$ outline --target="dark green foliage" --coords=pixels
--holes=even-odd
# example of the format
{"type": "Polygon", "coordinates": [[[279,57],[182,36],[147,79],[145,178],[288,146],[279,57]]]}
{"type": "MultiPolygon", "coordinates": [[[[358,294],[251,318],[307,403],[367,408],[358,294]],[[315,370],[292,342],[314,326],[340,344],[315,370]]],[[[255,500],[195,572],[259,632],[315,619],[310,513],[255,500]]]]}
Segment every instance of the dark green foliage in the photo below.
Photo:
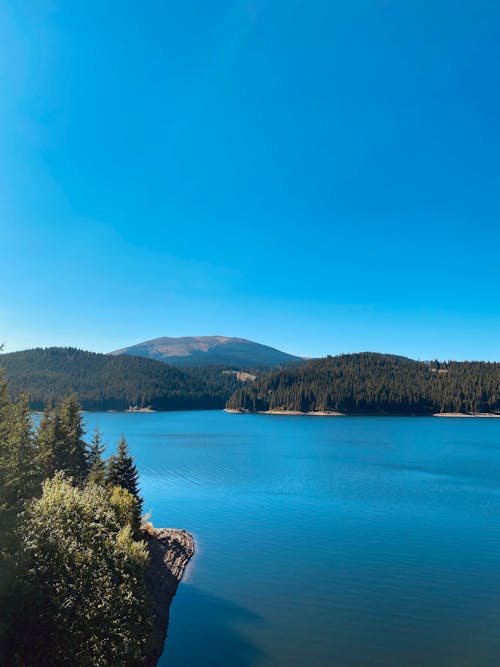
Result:
{"type": "Polygon", "coordinates": [[[101,434],[96,430],[90,448],[86,447],[81,413],[75,397],[66,398],[43,415],[38,430],[34,431],[26,399],[11,403],[6,381],[0,368],[0,665],[24,667],[57,667],[67,665],[78,667],[133,667],[143,664],[144,650],[151,633],[151,611],[144,584],[144,573],[148,560],[146,544],[139,537],[138,524],[140,513],[137,472],[123,438],[115,461],[114,476],[136,495],[119,486],[107,487],[104,483],[101,434]],[[86,484],[89,467],[94,483],[86,484]]]}
{"type": "Polygon", "coordinates": [[[87,667],[136,666],[141,664],[144,649],[150,630],[143,577],[148,558],[145,544],[133,539],[130,526],[123,526],[109,499],[107,490],[97,485],[75,487],[61,473],[44,483],[42,497],[29,504],[20,524],[20,532],[25,564],[20,577],[20,585],[30,603],[25,608],[13,635],[16,640],[12,650],[26,666],[49,667],[70,666],[87,667]]]}
{"type": "Polygon", "coordinates": [[[25,502],[37,492],[42,477],[37,468],[37,458],[35,453],[30,414],[25,400],[21,400],[17,405],[10,402],[7,384],[1,368],[0,370],[0,664],[8,664],[5,655],[5,647],[10,628],[7,615],[1,612],[9,610],[12,615],[18,607],[18,593],[16,585],[20,547],[18,537],[15,530],[18,514],[23,508],[25,502]]]}
{"type": "Polygon", "coordinates": [[[278,410],[317,411],[338,411],[350,414],[431,414],[437,412],[500,412],[500,364],[481,362],[440,362],[424,363],[397,356],[371,353],[360,353],[314,360],[300,367],[283,370],[268,375],[236,391],[227,403],[227,408],[254,411],[278,410]]]}
{"type": "Polygon", "coordinates": [[[1,407],[0,428],[4,431],[0,437],[0,508],[6,508],[18,511],[22,508],[24,501],[32,497],[39,488],[43,475],[41,460],[34,439],[32,421],[27,401],[25,395],[16,403],[11,403],[0,389],[4,400],[0,399],[1,407]]]}
{"type": "Polygon", "coordinates": [[[204,391],[217,403],[217,409],[223,409],[226,401],[236,389],[243,384],[236,379],[235,375],[224,374],[223,372],[228,367],[220,365],[218,366],[209,366],[201,367],[183,368],[182,371],[187,380],[193,388],[204,387],[204,391]]]}
{"type": "Polygon", "coordinates": [[[88,478],[88,482],[92,484],[97,484],[104,485],[106,481],[106,464],[103,458],[104,451],[105,449],[102,440],[102,435],[98,427],[96,427],[91,442],[89,443],[87,456],[88,478]]]}
{"type": "Polygon", "coordinates": [[[139,477],[137,468],[132,457],[129,452],[127,443],[123,435],[118,443],[117,454],[110,457],[107,468],[106,481],[109,486],[118,486],[124,489],[137,499],[137,509],[135,527],[139,527],[142,507],[142,499],[139,493],[139,477]]]}
{"type": "Polygon", "coordinates": [[[39,426],[36,439],[39,452],[43,461],[45,477],[52,477],[56,471],[63,471],[81,481],[88,475],[88,468],[86,454],[86,444],[83,439],[84,430],[80,408],[75,396],[70,396],[59,403],[55,409],[46,409],[39,426]]]}
{"type": "Polygon", "coordinates": [[[149,406],[158,410],[222,409],[230,395],[240,384],[234,376],[229,376],[222,373],[223,366],[203,369],[179,369],[158,361],[127,355],[114,356],[82,351],[72,348],[41,348],[0,355],[0,364],[5,367],[12,395],[16,397],[25,392],[29,395],[30,407],[35,410],[41,410],[73,392],[84,410],[127,410],[131,405],[141,408],[149,406]]]}

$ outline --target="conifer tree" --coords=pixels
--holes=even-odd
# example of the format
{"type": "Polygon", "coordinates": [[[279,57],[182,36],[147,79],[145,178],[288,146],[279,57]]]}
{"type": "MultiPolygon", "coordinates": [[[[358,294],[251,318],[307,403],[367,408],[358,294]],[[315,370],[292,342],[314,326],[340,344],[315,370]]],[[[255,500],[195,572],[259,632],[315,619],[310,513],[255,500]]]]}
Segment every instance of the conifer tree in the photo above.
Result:
{"type": "MultiPolygon", "coordinates": [[[[11,540],[15,523],[15,514],[9,506],[7,490],[10,469],[11,453],[11,446],[10,431],[12,408],[8,391],[7,383],[3,375],[3,371],[0,368],[0,609],[7,609],[10,602],[10,597],[12,590],[12,582],[14,578],[15,561],[12,557],[13,546],[11,540]]],[[[3,651],[8,628],[7,618],[0,617],[0,664],[5,664],[5,657],[3,651]]]]}
{"type": "Polygon", "coordinates": [[[17,403],[12,405],[10,461],[9,472],[9,478],[4,489],[8,497],[9,505],[21,511],[25,502],[31,499],[41,491],[42,473],[41,464],[35,444],[32,420],[27,396],[23,395],[17,403]]]}
{"type": "Polygon", "coordinates": [[[88,448],[87,459],[87,466],[89,470],[88,477],[88,483],[103,485],[106,483],[106,464],[103,458],[105,448],[102,439],[102,434],[98,426],[95,429],[94,434],[88,448]]]}
{"type": "Polygon", "coordinates": [[[86,444],[83,439],[84,431],[83,421],[80,412],[80,407],[74,395],[65,399],[54,408],[45,409],[38,431],[36,440],[44,470],[44,477],[52,477],[56,471],[63,471],[80,483],[88,475],[88,467],[86,457],[86,444]]]}
{"type": "Polygon", "coordinates": [[[60,435],[60,429],[53,407],[47,406],[42,415],[35,438],[37,447],[43,471],[44,478],[51,477],[55,471],[56,467],[55,454],[55,442],[60,435]]]}
{"type": "MultiPolygon", "coordinates": [[[[15,529],[18,515],[25,507],[26,502],[41,490],[39,473],[34,448],[31,417],[25,397],[16,404],[11,402],[6,381],[0,368],[0,610],[8,610],[10,615],[14,614],[20,597],[16,579],[18,573],[21,547],[18,534],[15,529]]],[[[9,626],[8,615],[0,613],[0,664],[12,664],[7,662],[4,654],[5,644],[9,626]]]]}
{"type": "Polygon", "coordinates": [[[57,409],[62,425],[65,448],[65,453],[62,460],[67,465],[74,477],[81,480],[87,476],[88,470],[86,455],[87,446],[83,439],[85,432],[83,421],[81,414],[81,408],[75,394],[64,399],[59,405],[57,409]]]}
{"type": "Polygon", "coordinates": [[[137,521],[140,522],[140,516],[142,508],[142,499],[139,494],[138,471],[133,459],[129,452],[127,443],[123,434],[117,447],[117,454],[110,457],[107,470],[106,480],[109,485],[122,487],[135,497],[137,501],[137,510],[138,514],[137,521]]]}
{"type": "Polygon", "coordinates": [[[12,422],[12,404],[9,395],[7,382],[1,369],[0,370],[0,509],[7,507],[7,500],[5,494],[10,466],[12,440],[11,436],[12,422]]]}

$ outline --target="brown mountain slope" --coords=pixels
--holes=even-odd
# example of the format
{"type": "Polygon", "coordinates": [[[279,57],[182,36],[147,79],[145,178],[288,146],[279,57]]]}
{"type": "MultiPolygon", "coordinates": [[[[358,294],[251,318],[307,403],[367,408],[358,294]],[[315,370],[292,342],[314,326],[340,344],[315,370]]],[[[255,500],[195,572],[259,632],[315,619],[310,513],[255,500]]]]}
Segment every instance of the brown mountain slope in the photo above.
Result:
{"type": "Polygon", "coordinates": [[[199,366],[219,364],[238,367],[275,366],[294,364],[299,362],[303,359],[271,347],[241,338],[218,336],[198,336],[196,337],[161,337],[136,344],[110,353],[114,355],[123,354],[130,354],[160,360],[176,366],[199,366]]]}

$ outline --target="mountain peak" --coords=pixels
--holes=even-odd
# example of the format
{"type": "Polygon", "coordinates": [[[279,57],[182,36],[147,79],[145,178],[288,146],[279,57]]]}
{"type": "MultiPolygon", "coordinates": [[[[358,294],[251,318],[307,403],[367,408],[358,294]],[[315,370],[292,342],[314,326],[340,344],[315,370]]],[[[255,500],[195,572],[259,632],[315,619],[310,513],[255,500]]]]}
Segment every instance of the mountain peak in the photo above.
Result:
{"type": "Polygon", "coordinates": [[[241,338],[216,335],[212,336],[162,337],[146,341],[111,352],[112,355],[127,354],[151,358],[179,366],[202,366],[219,364],[227,366],[246,367],[286,365],[303,361],[300,357],[295,356],[265,345],[241,338]]]}

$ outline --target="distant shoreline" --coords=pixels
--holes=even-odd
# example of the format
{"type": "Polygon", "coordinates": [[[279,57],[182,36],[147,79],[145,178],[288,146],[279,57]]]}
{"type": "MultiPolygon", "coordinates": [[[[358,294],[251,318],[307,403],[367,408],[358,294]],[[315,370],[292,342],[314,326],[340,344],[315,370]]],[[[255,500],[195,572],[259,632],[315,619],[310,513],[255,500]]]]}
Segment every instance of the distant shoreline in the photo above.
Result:
{"type": "Polygon", "coordinates": [[[448,418],[500,418],[500,414],[496,413],[462,413],[458,412],[456,413],[450,412],[452,413],[435,413],[432,415],[433,417],[448,418]]]}
{"type": "MultiPolygon", "coordinates": [[[[294,416],[350,417],[419,417],[426,418],[430,417],[447,418],[500,418],[500,413],[456,413],[452,412],[442,413],[403,413],[399,412],[391,413],[370,412],[360,413],[344,413],[332,411],[311,411],[307,412],[297,411],[274,410],[264,411],[256,411],[244,409],[233,409],[225,408],[221,411],[231,414],[250,414],[271,415],[294,416]]],[[[178,410],[159,410],[144,408],[141,409],[109,410],[102,409],[96,410],[81,410],[82,414],[103,413],[103,412],[119,414],[132,413],[160,413],[183,412],[220,412],[221,408],[178,410]]],[[[44,411],[32,410],[31,413],[37,415],[42,415],[44,411]]]]}
{"type": "Polygon", "coordinates": [[[312,411],[308,412],[279,410],[257,411],[242,409],[233,409],[225,408],[224,411],[231,414],[258,414],[271,415],[294,416],[311,416],[344,417],[348,416],[359,417],[428,417],[451,418],[500,418],[500,413],[454,413],[450,412],[446,413],[421,414],[407,413],[357,413],[349,414],[331,411],[312,411]]]}
{"type": "Polygon", "coordinates": [[[231,414],[264,414],[271,415],[294,416],[314,416],[337,417],[346,417],[345,413],[330,411],[310,411],[306,412],[300,411],[293,411],[277,410],[277,409],[265,411],[255,411],[225,408],[224,411],[231,414]]]}

